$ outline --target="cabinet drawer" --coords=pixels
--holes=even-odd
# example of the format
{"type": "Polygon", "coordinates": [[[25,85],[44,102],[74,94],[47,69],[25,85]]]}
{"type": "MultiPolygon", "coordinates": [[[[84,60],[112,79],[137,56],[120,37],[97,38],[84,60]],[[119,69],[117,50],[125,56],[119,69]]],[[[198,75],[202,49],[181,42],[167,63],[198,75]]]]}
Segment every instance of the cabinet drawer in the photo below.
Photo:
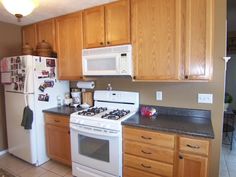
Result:
{"type": "Polygon", "coordinates": [[[159,175],[168,177],[172,177],[173,175],[173,165],[167,164],[160,162],[155,161],[146,159],[139,157],[134,156],[132,155],[124,154],[124,166],[128,167],[132,167],[136,169],[138,169],[145,172],[153,173],[159,175]]]}
{"type": "Polygon", "coordinates": [[[174,151],[169,149],[163,148],[158,147],[154,145],[144,144],[139,143],[137,142],[125,140],[123,144],[123,151],[126,153],[142,157],[150,159],[164,162],[173,164],[174,160],[174,151]]]}
{"type": "Polygon", "coordinates": [[[50,114],[46,113],[45,116],[45,122],[48,124],[52,124],[58,126],[64,126],[69,127],[69,117],[67,116],[62,115],[50,114]]]}
{"type": "Polygon", "coordinates": [[[205,140],[195,139],[183,137],[180,137],[179,140],[179,144],[180,148],[179,146],[180,151],[184,151],[192,153],[200,154],[204,155],[208,155],[209,151],[209,141],[205,140]]]}
{"type": "Polygon", "coordinates": [[[156,175],[149,173],[144,172],[142,171],[127,167],[124,167],[123,170],[123,177],[162,177],[157,175],[156,175]]]}
{"type": "Polygon", "coordinates": [[[173,135],[165,134],[152,131],[145,130],[141,129],[132,128],[128,127],[124,127],[123,130],[123,135],[124,139],[136,141],[143,143],[147,143],[149,144],[156,145],[160,146],[174,149],[175,140],[175,136],[173,135]]]}

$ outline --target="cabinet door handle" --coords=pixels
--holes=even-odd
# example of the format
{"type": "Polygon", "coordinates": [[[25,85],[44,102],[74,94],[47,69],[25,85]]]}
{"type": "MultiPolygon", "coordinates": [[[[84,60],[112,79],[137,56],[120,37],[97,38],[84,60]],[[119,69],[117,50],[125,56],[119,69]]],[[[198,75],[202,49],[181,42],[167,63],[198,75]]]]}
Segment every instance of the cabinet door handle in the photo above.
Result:
{"type": "Polygon", "coordinates": [[[141,138],[147,140],[151,140],[153,138],[149,137],[141,136],[141,138]]]}
{"type": "Polygon", "coordinates": [[[196,145],[196,146],[191,145],[187,144],[186,146],[193,149],[199,149],[200,147],[196,145]]]}
{"type": "Polygon", "coordinates": [[[153,154],[151,152],[147,152],[143,150],[141,150],[142,153],[147,154],[153,154]]]}
{"type": "Polygon", "coordinates": [[[181,155],[179,155],[179,159],[183,159],[183,156],[181,155]]]}
{"type": "Polygon", "coordinates": [[[54,120],[54,122],[61,122],[58,120],[54,120]]]}
{"type": "Polygon", "coordinates": [[[111,44],[108,40],[107,43],[108,45],[111,44]]]}
{"type": "Polygon", "coordinates": [[[190,77],[187,75],[185,75],[184,78],[187,79],[190,77]]]}
{"type": "Polygon", "coordinates": [[[68,131],[68,134],[70,134],[70,131],[68,131]]]}
{"type": "Polygon", "coordinates": [[[147,166],[143,164],[141,164],[142,167],[147,168],[151,168],[151,166],[147,166]]]}
{"type": "Polygon", "coordinates": [[[103,42],[100,42],[100,45],[103,45],[103,42]]]}

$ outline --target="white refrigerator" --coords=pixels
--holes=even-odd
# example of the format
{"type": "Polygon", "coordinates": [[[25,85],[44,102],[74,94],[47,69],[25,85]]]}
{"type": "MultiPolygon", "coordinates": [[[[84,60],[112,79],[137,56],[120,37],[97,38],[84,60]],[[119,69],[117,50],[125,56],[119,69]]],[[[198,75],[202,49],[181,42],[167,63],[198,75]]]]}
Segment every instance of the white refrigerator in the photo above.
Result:
{"type": "Polygon", "coordinates": [[[42,110],[58,106],[57,105],[57,98],[59,97],[63,98],[65,93],[69,91],[69,81],[59,81],[57,78],[57,62],[55,58],[42,57],[27,55],[23,56],[18,56],[5,58],[3,64],[1,61],[2,76],[1,76],[5,83],[9,83],[4,85],[5,95],[6,119],[7,126],[8,152],[28,162],[37,166],[42,164],[49,160],[46,153],[45,128],[44,118],[42,110]],[[33,116],[32,129],[26,130],[21,124],[24,108],[27,104],[33,112],[33,116]]]}

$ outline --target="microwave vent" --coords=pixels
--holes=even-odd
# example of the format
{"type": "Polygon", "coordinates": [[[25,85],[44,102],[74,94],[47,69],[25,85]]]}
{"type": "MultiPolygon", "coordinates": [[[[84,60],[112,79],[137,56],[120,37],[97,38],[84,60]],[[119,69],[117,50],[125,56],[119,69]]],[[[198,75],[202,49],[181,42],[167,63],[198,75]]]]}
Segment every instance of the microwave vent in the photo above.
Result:
{"type": "Polygon", "coordinates": [[[87,49],[83,49],[82,54],[83,56],[94,55],[99,55],[113,53],[121,53],[130,52],[132,48],[131,45],[124,45],[120,46],[108,47],[101,48],[87,49]]]}

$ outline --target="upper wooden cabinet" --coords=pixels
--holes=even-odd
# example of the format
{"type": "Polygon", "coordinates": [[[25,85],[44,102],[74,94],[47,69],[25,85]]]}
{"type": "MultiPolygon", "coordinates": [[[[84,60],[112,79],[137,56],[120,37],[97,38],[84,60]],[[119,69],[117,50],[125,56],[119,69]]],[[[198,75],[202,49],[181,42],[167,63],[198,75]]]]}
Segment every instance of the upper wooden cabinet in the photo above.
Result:
{"type": "Polygon", "coordinates": [[[84,48],[102,47],[104,46],[124,44],[130,43],[130,0],[122,0],[106,5],[84,10],[83,15],[84,38],[84,48]]]}
{"type": "Polygon", "coordinates": [[[203,80],[211,78],[212,68],[212,32],[213,23],[212,16],[213,7],[212,0],[168,0],[164,1],[160,0],[131,0],[131,20],[132,38],[135,79],[140,80],[203,80]]]}
{"type": "Polygon", "coordinates": [[[93,8],[83,11],[83,26],[84,32],[83,36],[84,40],[84,48],[90,48],[94,47],[103,46],[105,45],[105,41],[104,34],[105,36],[104,23],[104,6],[101,6],[93,8]]]}
{"type": "Polygon", "coordinates": [[[48,20],[47,20],[40,22],[36,24],[37,28],[37,33],[38,41],[40,42],[44,40],[49,43],[50,43],[54,51],[55,51],[55,21],[54,19],[50,19],[48,20]]]}
{"type": "Polygon", "coordinates": [[[188,79],[210,79],[212,74],[212,55],[213,33],[213,0],[185,0],[184,5],[187,9],[183,9],[183,13],[186,18],[186,25],[184,29],[185,39],[185,46],[184,44],[185,52],[185,77],[188,79]]]}
{"type": "Polygon", "coordinates": [[[131,20],[132,38],[133,52],[135,79],[140,80],[176,80],[180,79],[181,42],[181,0],[131,0],[131,20]]]}
{"type": "Polygon", "coordinates": [[[130,1],[128,0],[120,0],[120,1],[112,3],[109,4],[105,6],[105,17],[106,21],[105,25],[106,33],[106,45],[114,45],[125,44],[130,43],[130,1]]]}
{"type": "Polygon", "coordinates": [[[72,14],[56,18],[56,41],[58,57],[58,71],[59,79],[66,80],[77,80],[81,79],[82,75],[82,21],[82,12],[72,14]]]}
{"type": "Polygon", "coordinates": [[[37,38],[37,31],[36,24],[32,24],[32,25],[23,26],[22,29],[22,43],[24,46],[27,42],[33,49],[35,49],[38,41],[37,38]]]}

